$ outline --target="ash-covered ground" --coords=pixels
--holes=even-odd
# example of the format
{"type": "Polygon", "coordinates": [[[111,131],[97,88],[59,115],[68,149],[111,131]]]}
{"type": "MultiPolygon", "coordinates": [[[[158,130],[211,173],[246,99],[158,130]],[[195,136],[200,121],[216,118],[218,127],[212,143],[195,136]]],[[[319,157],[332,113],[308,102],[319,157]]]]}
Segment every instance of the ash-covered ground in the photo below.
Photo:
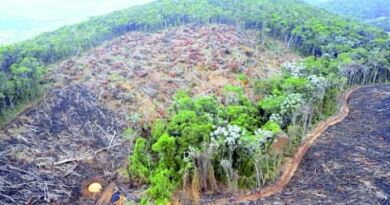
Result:
{"type": "Polygon", "coordinates": [[[30,109],[3,128],[0,132],[0,204],[93,204],[93,202],[81,197],[82,181],[97,177],[108,183],[112,181],[121,181],[113,179],[118,176],[118,170],[126,164],[126,159],[130,152],[130,144],[121,135],[124,125],[124,120],[100,104],[95,95],[82,86],[73,86],[63,89],[55,89],[50,92],[39,105],[30,109]]]}

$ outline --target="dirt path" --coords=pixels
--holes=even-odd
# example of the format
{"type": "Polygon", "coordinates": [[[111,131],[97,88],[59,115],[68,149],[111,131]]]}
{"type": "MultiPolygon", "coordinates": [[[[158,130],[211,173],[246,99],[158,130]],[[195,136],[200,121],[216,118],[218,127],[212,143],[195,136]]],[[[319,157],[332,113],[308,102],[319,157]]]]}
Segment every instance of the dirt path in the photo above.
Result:
{"type": "Polygon", "coordinates": [[[251,195],[220,201],[216,204],[390,204],[390,85],[376,85],[359,89],[350,95],[349,106],[345,106],[340,114],[317,128],[309,140],[286,165],[286,170],[279,181],[273,186],[251,195]],[[295,172],[299,158],[307,151],[295,172]],[[322,135],[311,145],[320,134],[322,135]],[[283,188],[280,193],[274,194],[283,188]],[[288,186],[284,186],[288,181],[288,186]]]}

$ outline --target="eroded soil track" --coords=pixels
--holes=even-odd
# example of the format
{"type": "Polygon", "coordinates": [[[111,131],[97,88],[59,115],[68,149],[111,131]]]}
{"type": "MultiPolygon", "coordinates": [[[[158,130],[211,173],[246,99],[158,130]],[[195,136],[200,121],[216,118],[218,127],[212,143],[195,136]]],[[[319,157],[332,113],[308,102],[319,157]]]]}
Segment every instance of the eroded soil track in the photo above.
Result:
{"type": "Polygon", "coordinates": [[[269,197],[255,201],[246,201],[239,204],[384,204],[390,204],[390,85],[376,85],[361,88],[350,95],[349,102],[350,114],[341,122],[328,128],[316,141],[307,152],[294,176],[287,186],[279,193],[269,197]]]}

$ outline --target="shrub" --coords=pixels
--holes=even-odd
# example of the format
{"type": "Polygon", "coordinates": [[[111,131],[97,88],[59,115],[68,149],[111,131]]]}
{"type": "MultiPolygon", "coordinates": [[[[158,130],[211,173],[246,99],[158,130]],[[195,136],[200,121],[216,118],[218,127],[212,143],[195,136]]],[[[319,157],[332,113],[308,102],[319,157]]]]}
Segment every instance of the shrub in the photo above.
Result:
{"type": "Polygon", "coordinates": [[[151,201],[155,202],[151,204],[161,205],[164,205],[169,204],[170,200],[172,196],[172,193],[175,189],[177,185],[173,182],[172,177],[173,179],[173,173],[170,169],[164,168],[157,168],[153,173],[150,178],[151,187],[147,190],[147,198],[143,198],[141,202],[141,204],[149,204],[150,200],[151,201]]]}
{"type": "Polygon", "coordinates": [[[130,177],[141,182],[147,182],[150,174],[149,165],[150,165],[148,153],[146,147],[146,143],[147,145],[146,139],[142,138],[138,138],[136,141],[133,153],[132,154],[129,158],[129,167],[128,169],[130,177]]]}
{"type": "Polygon", "coordinates": [[[157,142],[152,145],[152,151],[156,152],[158,155],[159,161],[158,168],[175,168],[176,166],[175,162],[176,150],[176,142],[175,138],[170,136],[166,133],[165,132],[157,141],[157,142]]]}
{"type": "Polygon", "coordinates": [[[270,115],[273,113],[277,113],[280,111],[282,103],[283,103],[286,97],[284,96],[275,96],[271,95],[273,96],[269,96],[263,99],[258,103],[261,109],[262,109],[267,113],[265,114],[270,115]]]}
{"type": "Polygon", "coordinates": [[[264,125],[263,124],[262,129],[270,131],[274,134],[275,134],[281,131],[281,130],[280,126],[277,123],[270,121],[268,122],[264,125]]]}

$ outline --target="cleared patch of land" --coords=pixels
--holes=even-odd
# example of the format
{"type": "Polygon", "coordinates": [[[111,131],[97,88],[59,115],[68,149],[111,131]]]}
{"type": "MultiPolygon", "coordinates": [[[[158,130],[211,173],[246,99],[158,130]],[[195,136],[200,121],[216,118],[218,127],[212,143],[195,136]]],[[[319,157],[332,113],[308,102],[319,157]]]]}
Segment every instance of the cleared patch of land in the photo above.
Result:
{"type": "MultiPolygon", "coordinates": [[[[233,26],[221,25],[213,25],[211,26],[187,26],[172,28],[156,33],[149,33],[131,32],[81,55],[53,66],[53,71],[49,78],[55,85],[60,87],[72,84],[83,84],[92,92],[96,93],[108,107],[121,113],[127,113],[131,119],[137,118],[144,122],[149,122],[158,117],[163,117],[171,102],[172,96],[179,90],[186,90],[195,95],[210,93],[219,94],[224,86],[228,84],[239,85],[238,74],[245,74],[250,80],[265,78],[280,71],[281,64],[299,59],[298,55],[293,54],[280,42],[269,38],[263,39],[259,38],[260,32],[242,29],[233,26]]],[[[253,85],[247,85],[246,90],[250,97],[253,85]]]]}

